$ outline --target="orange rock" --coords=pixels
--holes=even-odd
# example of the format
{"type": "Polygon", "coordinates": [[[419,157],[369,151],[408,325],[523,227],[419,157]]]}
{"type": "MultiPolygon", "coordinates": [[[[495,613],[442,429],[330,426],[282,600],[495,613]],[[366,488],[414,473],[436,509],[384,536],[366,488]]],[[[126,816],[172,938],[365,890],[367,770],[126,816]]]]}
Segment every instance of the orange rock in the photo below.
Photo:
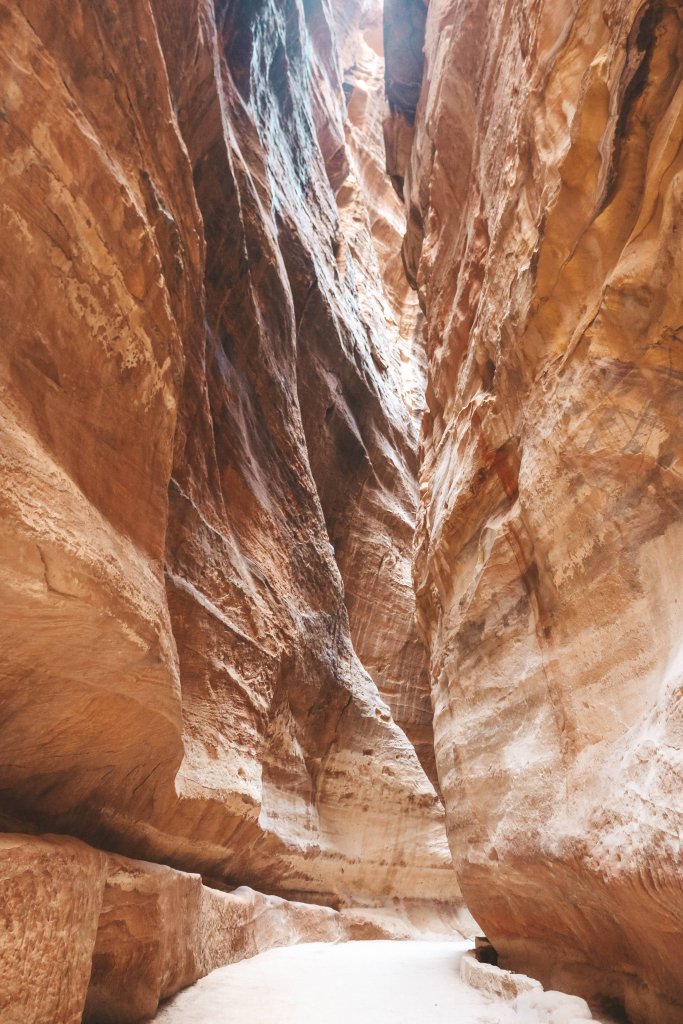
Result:
{"type": "Polygon", "coordinates": [[[0,915],[0,1017],[4,1024],[42,1024],[49,1021],[61,1024],[79,1024],[82,1016],[107,869],[106,856],[77,840],[61,836],[31,836],[0,834],[0,891],[2,899],[0,915]]]}
{"type": "MultiPolygon", "coordinates": [[[[415,633],[409,557],[415,506],[416,394],[421,371],[414,344],[417,312],[399,272],[400,208],[380,173],[378,18],[366,27],[367,68],[356,84],[369,103],[345,115],[340,61],[328,7],[237,2],[216,9],[208,0],[65,5],[30,0],[0,3],[1,150],[3,190],[0,385],[0,815],[10,828],[73,834],[101,849],[170,866],[158,872],[125,867],[108,879],[89,1007],[99,1006],[135,966],[129,1013],[145,1012],[166,989],[167,955],[158,926],[166,899],[183,901],[197,889],[188,872],[337,906],[382,907],[416,899],[445,919],[460,902],[445,835],[443,807],[400,723],[405,725],[430,771],[430,713],[423,651],[415,633]],[[372,123],[372,155],[362,155],[356,128],[365,119],[372,123]],[[131,920],[142,936],[127,946],[131,920]]],[[[174,965],[173,986],[193,974],[174,965]]]]}

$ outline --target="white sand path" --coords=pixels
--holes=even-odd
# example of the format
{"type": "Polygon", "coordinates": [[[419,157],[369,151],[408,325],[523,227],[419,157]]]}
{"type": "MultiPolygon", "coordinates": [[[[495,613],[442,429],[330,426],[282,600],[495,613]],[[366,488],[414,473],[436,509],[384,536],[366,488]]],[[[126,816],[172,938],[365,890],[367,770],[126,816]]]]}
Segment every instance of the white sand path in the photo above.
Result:
{"type": "Polygon", "coordinates": [[[335,944],[316,943],[276,949],[217,970],[168,1002],[155,1019],[158,1024],[521,1024],[520,1018],[506,1003],[493,1000],[464,984],[459,977],[459,961],[468,942],[422,942],[370,941],[335,944]]]}

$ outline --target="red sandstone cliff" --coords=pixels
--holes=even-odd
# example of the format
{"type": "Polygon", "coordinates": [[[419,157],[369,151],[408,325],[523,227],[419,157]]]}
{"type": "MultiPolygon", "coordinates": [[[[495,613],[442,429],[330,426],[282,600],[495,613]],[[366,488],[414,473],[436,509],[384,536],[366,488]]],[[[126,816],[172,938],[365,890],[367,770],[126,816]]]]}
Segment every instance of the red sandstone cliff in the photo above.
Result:
{"type": "Polygon", "coordinates": [[[424,81],[418,105],[420,58],[405,26],[425,22],[423,3],[389,4],[387,71],[393,114],[387,128],[391,171],[406,197],[409,225],[404,254],[425,311],[428,372],[416,572],[421,627],[430,649],[438,772],[446,803],[451,846],[466,902],[508,964],[548,982],[625,1005],[630,1020],[659,1024],[683,1020],[683,977],[680,966],[683,871],[680,842],[683,802],[681,631],[683,504],[682,353],[683,15],[677,2],[522,0],[517,3],[432,0],[426,18],[424,81]]]}
{"type": "Polygon", "coordinates": [[[36,929],[49,933],[71,914],[75,930],[62,929],[58,960],[79,959],[54,1020],[78,1020],[96,941],[89,1011],[97,1021],[155,935],[138,944],[103,913],[124,892],[122,921],[144,919],[149,905],[163,922],[165,901],[191,908],[196,932],[170,936],[127,1020],[228,954],[205,949],[207,900],[189,877],[104,858],[100,850],[161,863],[214,880],[337,905],[427,902],[449,914],[458,894],[446,844],[442,808],[401,723],[431,769],[431,711],[410,583],[420,366],[413,350],[417,313],[399,273],[400,208],[379,171],[381,78],[377,17],[360,5],[347,24],[323,2],[80,2],[70,6],[25,0],[0,5],[2,204],[0,394],[0,812],[6,831],[76,835],[97,850],[71,840],[10,839],[2,876],[15,893],[8,946],[18,989],[5,998],[24,1024],[37,1018],[15,969],[31,942],[32,916],[54,909],[36,929]],[[362,20],[366,34],[345,112],[341,56],[362,20]],[[12,871],[28,879],[33,865],[40,875],[28,902],[12,871]],[[372,153],[363,153],[355,132],[371,123],[372,153]],[[76,912],[69,898],[74,884],[91,901],[76,912]]]}

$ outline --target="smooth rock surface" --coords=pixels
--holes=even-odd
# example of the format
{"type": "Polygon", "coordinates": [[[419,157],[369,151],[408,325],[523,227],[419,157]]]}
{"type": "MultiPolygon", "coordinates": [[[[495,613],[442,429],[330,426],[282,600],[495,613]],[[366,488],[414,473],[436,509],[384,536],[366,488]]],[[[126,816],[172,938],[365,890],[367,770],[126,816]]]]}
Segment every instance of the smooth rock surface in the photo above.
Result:
{"type": "Polygon", "coordinates": [[[584,995],[602,995],[638,1022],[673,1024],[683,1019],[683,975],[681,971],[683,762],[681,591],[683,582],[682,379],[683,14],[677,2],[522,0],[518,3],[431,0],[426,21],[424,79],[404,185],[409,226],[403,254],[426,313],[428,411],[424,421],[416,580],[421,628],[430,650],[438,773],[447,808],[450,841],[465,900],[507,966],[584,995]]]}
{"type": "Polygon", "coordinates": [[[465,983],[489,995],[507,1000],[511,1000],[524,993],[535,990],[542,994],[543,989],[540,982],[525,975],[517,974],[503,969],[493,964],[479,961],[473,951],[468,951],[462,957],[460,963],[460,976],[465,983]]]}
{"type": "Polygon", "coordinates": [[[293,897],[380,908],[397,899],[435,904],[440,918],[459,900],[437,794],[375,683],[426,752],[431,746],[424,654],[415,632],[409,565],[416,502],[415,417],[414,301],[403,330],[398,247],[401,213],[385,180],[369,208],[370,175],[378,176],[378,51],[365,77],[375,148],[362,169],[353,132],[364,116],[355,109],[347,128],[341,62],[345,42],[329,4],[190,0],[59,4],[26,0],[0,3],[1,155],[2,159],[0,416],[0,811],[10,828],[73,833],[97,847],[293,897]],[[378,270],[393,245],[393,269],[378,270]]]}

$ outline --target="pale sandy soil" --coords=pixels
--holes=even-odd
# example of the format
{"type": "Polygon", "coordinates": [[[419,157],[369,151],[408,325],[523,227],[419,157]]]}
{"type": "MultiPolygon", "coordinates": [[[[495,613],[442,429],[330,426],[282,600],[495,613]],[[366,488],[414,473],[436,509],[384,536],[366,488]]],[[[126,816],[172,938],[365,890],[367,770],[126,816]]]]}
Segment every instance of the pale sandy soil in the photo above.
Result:
{"type": "Polygon", "coordinates": [[[460,982],[459,960],[469,943],[393,942],[373,941],[338,944],[311,944],[275,949],[248,960],[219,969],[170,1001],[155,1019],[160,1024],[352,1024],[521,1024],[520,1017],[503,1002],[496,1002],[460,982]]]}

